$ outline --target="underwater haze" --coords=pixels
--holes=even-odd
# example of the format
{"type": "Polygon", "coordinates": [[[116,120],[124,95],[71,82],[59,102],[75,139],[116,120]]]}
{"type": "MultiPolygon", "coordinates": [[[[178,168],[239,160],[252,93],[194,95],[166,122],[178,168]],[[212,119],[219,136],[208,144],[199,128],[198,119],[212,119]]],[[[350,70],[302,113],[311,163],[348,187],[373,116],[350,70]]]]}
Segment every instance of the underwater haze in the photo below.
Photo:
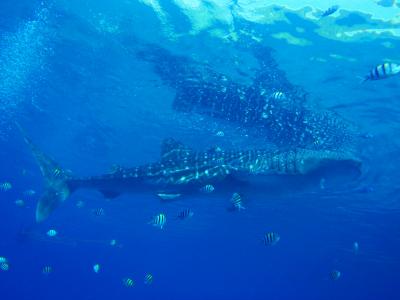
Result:
{"type": "Polygon", "coordinates": [[[399,300],[400,295],[400,0],[395,0],[282,0],[272,1],[250,0],[29,0],[0,0],[0,299],[152,299],[156,300],[203,299],[306,299],[399,300]]]}

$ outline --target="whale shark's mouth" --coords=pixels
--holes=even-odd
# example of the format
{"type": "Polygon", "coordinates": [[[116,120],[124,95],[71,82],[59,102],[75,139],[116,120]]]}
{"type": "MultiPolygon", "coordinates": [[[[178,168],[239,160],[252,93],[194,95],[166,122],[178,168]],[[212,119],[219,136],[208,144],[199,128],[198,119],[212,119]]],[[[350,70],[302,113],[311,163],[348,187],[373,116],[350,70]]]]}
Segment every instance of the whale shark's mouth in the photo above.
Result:
{"type": "Polygon", "coordinates": [[[357,184],[360,179],[362,175],[362,163],[360,160],[356,159],[330,160],[328,159],[322,161],[318,169],[314,170],[307,175],[310,179],[318,180],[321,188],[328,187],[333,188],[337,188],[339,187],[344,188],[353,185],[357,184]]]}

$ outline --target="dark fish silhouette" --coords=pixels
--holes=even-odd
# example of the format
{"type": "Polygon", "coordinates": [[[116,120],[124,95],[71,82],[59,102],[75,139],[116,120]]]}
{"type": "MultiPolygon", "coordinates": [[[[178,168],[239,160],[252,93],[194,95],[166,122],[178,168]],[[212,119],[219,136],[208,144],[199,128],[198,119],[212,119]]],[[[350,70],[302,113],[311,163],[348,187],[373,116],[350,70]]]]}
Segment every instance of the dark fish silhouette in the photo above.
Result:
{"type": "Polygon", "coordinates": [[[339,6],[337,5],[335,5],[329,8],[321,14],[321,17],[326,17],[335,13],[339,8],[339,6]]]}

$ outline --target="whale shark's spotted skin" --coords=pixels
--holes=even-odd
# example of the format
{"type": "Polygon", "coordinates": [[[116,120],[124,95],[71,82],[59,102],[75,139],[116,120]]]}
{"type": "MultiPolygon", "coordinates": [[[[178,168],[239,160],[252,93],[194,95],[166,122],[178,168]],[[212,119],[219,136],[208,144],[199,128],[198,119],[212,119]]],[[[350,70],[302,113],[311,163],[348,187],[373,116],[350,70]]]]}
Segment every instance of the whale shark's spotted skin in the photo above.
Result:
{"type": "Polygon", "coordinates": [[[301,148],[316,150],[324,150],[345,152],[354,150],[357,140],[360,135],[353,125],[341,118],[333,112],[317,110],[306,104],[307,94],[300,88],[291,84],[273,59],[268,48],[257,48],[253,53],[259,62],[260,68],[256,73],[252,85],[248,86],[234,81],[208,67],[192,61],[184,57],[175,56],[163,49],[153,46],[138,54],[139,58],[153,63],[156,73],[168,84],[176,89],[176,95],[174,100],[173,107],[177,111],[197,113],[228,121],[250,129],[258,136],[264,137],[269,142],[273,143],[280,148],[290,149],[301,148]],[[277,99],[270,96],[277,92],[284,92],[285,99],[277,99]]]}
{"type": "MultiPolygon", "coordinates": [[[[232,188],[232,181],[250,186],[261,179],[266,175],[305,175],[333,164],[339,165],[343,164],[351,166],[355,170],[360,171],[361,162],[354,156],[338,152],[297,149],[285,151],[275,151],[259,149],[240,151],[230,150],[226,151],[219,148],[213,148],[206,151],[197,152],[172,139],[164,140],[161,151],[161,157],[159,161],[132,168],[119,168],[112,173],[84,178],[75,178],[42,152],[25,136],[25,141],[30,147],[40,167],[42,173],[45,178],[46,190],[39,201],[36,212],[36,221],[42,221],[48,217],[60,203],[64,202],[75,191],[82,188],[94,189],[103,193],[106,197],[111,198],[127,192],[148,192],[158,195],[172,195],[177,196],[196,193],[201,193],[201,187],[209,184],[232,188]]],[[[261,182],[261,186],[264,190],[269,179],[261,182]]]]}
{"type": "Polygon", "coordinates": [[[161,152],[161,161],[133,168],[122,168],[110,174],[82,179],[73,179],[68,182],[72,190],[78,187],[97,184],[101,187],[102,182],[115,180],[122,181],[134,181],[163,188],[175,188],[181,186],[197,186],[222,181],[231,175],[239,179],[244,176],[271,175],[297,175],[306,174],[321,166],[324,161],[336,161],[351,160],[357,161],[355,158],[334,152],[299,149],[286,151],[256,150],[237,151],[231,150],[225,151],[219,148],[215,148],[202,152],[196,152],[169,138],[162,144],[165,152],[161,152]]]}

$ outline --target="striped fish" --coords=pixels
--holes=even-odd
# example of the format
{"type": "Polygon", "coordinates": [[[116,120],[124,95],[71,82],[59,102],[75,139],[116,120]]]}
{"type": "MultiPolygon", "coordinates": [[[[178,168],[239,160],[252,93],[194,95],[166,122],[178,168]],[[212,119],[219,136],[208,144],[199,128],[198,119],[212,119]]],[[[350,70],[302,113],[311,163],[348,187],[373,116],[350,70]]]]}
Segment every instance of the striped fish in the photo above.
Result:
{"type": "Polygon", "coordinates": [[[103,208],[97,208],[92,211],[95,216],[100,216],[98,217],[103,216],[105,215],[105,212],[103,208]]]}
{"type": "Polygon", "coordinates": [[[51,266],[44,266],[42,269],[42,274],[46,275],[50,275],[48,274],[52,273],[53,270],[51,266]]]}
{"type": "Polygon", "coordinates": [[[34,196],[36,193],[36,191],[32,189],[30,189],[23,192],[25,193],[22,193],[26,196],[34,196]]]}
{"type": "Polygon", "coordinates": [[[273,246],[277,244],[280,240],[280,235],[274,232],[269,232],[264,235],[264,237],[263,241],[266,246],[273,246]]]}
{"type": "Polygon", "coordinates": [[[215,189],[215,187],[213,185],[209,184],[207,185],[206,185],[201,188],[200,189],[201,192],[204,193],[212,193],[215,189]]]}
{"type": "Polygon", "coordinates": [[[56,177],[60,177],[62,174],[62,169],[61,169],[57,167],[53,169],[53,175],[56,177]]]}
{"type": "Polygon", "coordinates": [[[374,67],[364,79],[363,82],[371,80],[372,81],[384,79],[400,74],[400,66],[399,64],[391,63],[384,63],[374,67]]]}
{"type": "Polygon", "coordinates": [[[183,210],[177,215],[177,219],[183,220],[189,218],[190,218],[194,215],[193,211],[189,208],[183,210]]]}
{"type": "Polygon", "coordinates": [[[152,284],[153,280],[153,275],[151,274],[146,274],[144,280],[144,282],[147,286],[148,285],[152,284]]]}
{"type": "Polygon", "coordinates": [[[0,190],[5,192],[11,190],[12,188],[12,184],[9,182],[2,182],[4,183],[0,183],[0,190]]]}
{"type": "Polygon", "coordinates": [[[278,100],[282,100],[286,99],[286,97],[285,93],[278,91],[273,93],[272,93],[270,97],[273,99],[278,100]]]}
{"type": "Polygon", "coordinates": [[[123,283],[126,287],[130,287],[129,288],[134,286],[135,283],[134,280],[133,280],[130,278],[125,278],[123,279],[123,283]]]}
{"type": "Polygon", "coordinates": [[[6,262],[4,262],[0,264],[0,270],[4,271],[8,271],[9,269],[9,264],[6,262]]]}
{"type": "Polygon", "coordinates": [[[245,208],[243,205],[242,196],[238,193],[234,193],[231,198],[231,201],[233,210],[238,210],[236,211],[244,210],[245,208]]]}
{"type": "Polygon", "coordinates": [[[331,270],[330,277],[331,279],[335,281],[339,279],[341,276],[341,272],[337,270],[333,270],[332,272],[331,270]]]}
{"type": "Polygon", "coordinates": [[[55,237],[57,235],[57,231],[53,229],[50,229],[47,233],[48,236],[51,237],[55,237]]]}
{"type": "Polygon", "coordinates": [[[223,131],[218,131],[215,135],[218,137],[224,137],[224,135],[225,135],[223,131]]]}
{"type": "Polygon", "coordinates": [[[153,217],[153,219],[148,223],[150,224],[161,229],[163,229],[164,226],[166,222],[166,216],[162,213],[161,213],[153,217]]]}

